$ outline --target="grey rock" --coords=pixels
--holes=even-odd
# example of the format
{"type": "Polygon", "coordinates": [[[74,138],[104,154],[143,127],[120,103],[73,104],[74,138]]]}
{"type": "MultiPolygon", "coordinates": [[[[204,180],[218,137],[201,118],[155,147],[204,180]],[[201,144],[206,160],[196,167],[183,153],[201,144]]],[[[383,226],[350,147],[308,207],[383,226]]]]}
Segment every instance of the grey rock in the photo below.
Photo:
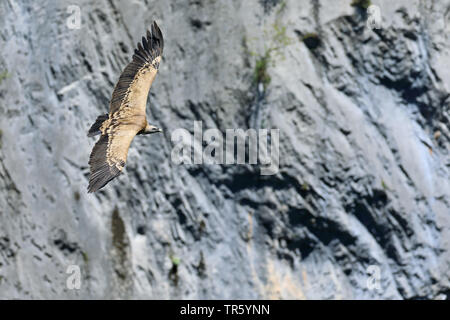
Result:
{"type": "Polygon", "coordinates": [[[351,6],[348,1],[215,1],[209,0],[187,1],[39,1],[6,0],[0,3],[0,88],[0,298],[48,299],[145,299],[149,298],[212,299],[444,299],[450,296],[450,188],[449,184],[450,26],[448,0],[424,2],[372,0],[381,9],[381,28],[371,30],[366,26],[367,12],[351,6]],[[165,52],[148,104],[150,122],[164,129],[164,135],[136,137],[130,150],[125,173],[96,194],[86,194],[89,153],[95,141],[85,135],[97,115],[106,112],[115,81],[131,57],[134,47],[155,18],[165,35],[165,52]],[[280,128],[280,170],[276,175],[261,176],[259,165],[175,165],[171,160],[171,132],[180,127],[192,132],[194,121],[203,121],[203,129],[280,128]],[[80,290],[68,288],[68,266],[79,265],[82,277],[80,290]],[[69,29],[70,7],[76,2],[81,11],[81,29],[69,29]],[[266,71],[270,81],[255,72],[259,61],[272,48],[266,71]],[[318,39],[317,46],[306,46],[303,40],[309,34],[318,39]],[[379,272],[379,288],[373,288],[374,280],[379,272]]]}

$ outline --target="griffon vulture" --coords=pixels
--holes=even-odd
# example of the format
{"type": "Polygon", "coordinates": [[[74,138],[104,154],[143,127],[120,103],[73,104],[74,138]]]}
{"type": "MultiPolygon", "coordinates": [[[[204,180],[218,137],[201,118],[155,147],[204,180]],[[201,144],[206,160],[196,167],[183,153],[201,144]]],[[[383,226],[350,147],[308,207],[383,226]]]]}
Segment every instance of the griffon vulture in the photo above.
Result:
{"type": "Polygon", "coordinates": [[[90,174],[88,192],[94,192],[103,187],[122,172],[126,162],[129,147],[135,135],[156,133],[162,130],[148,123],[146,117],[146,104],[149,90],[157,73],[163,50],[163,37],[161,31],[154,21],[150,30],[138,45],[134,52],[132,60],[124,69],[113,91],[108,114],[100,115],[88,131],[88,137],[101,134],[90,155],[89,163],[90,167],[90,174]]]}

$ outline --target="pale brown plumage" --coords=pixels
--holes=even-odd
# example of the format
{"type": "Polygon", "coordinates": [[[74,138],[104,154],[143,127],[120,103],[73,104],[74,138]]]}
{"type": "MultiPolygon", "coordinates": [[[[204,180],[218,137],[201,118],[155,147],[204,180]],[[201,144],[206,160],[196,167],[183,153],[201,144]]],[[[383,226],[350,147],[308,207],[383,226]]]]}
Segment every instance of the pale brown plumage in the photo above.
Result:
{"type": "Polygon", "coordinates": [[[146,117],[146,103],[149,90],[158,70],[164,45],[162,34],[155,21],[151,27],[151,32],[147,31],[147,37],[142,37],[142,44],[138,43],[131,62],[125,67],[114,89],[110,103],[110,113],[99,116],[88,132],[88,136],[102,135],[92,150],[89,161],[90,173],[88,192],[94,192],[103,187],[122,172],[126,162],[129,147],[135,135],[161,132],[161,130],[148,124],[146,117]]]}

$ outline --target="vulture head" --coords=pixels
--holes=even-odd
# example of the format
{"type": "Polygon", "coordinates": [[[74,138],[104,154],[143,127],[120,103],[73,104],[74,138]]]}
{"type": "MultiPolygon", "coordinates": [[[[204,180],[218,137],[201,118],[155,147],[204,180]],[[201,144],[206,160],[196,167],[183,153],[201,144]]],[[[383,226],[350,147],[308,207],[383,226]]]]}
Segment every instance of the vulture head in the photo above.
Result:
{"type": "Polygon", "coordinates": [[[143,130],[142,130],[137,134],[150,134],[163,132],[161,131],[163,130],[155,126],[148,124],[147,125],[143,130]]]}

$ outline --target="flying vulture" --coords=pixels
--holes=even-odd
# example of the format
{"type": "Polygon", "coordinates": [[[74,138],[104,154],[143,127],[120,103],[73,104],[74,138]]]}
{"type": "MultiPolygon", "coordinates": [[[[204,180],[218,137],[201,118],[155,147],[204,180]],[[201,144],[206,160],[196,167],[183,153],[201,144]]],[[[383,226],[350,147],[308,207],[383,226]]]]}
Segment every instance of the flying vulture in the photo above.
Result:
{"type": "Polygon", "coordinates": [[[113,91],[108,114],[100,115],[88,131],[88,137],[101,134],[90,155],[89,163],[90,167],[90,174],[88,192],[96,192],[121,173],[125,165],[129,147],[135,135],[156,133],[162,130],[148,123],[146,117],[146,104],[149,90],[158,70],[164,45],[162,32],[154,21],[150,30],[142,40],[142,44],[138,43],[133,55],[132,61],[125,67],[113,91]]]}

